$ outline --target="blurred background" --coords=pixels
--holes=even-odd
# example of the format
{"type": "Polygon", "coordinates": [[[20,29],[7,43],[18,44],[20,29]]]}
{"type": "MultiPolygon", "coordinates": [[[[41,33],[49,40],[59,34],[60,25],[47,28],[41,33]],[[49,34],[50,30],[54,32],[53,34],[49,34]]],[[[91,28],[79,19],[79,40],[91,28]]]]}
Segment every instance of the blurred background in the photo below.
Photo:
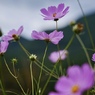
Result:
{"type": "MultiPolygon", "coordinates": [[[[58,4],[63,3],[66,5],[64,6],[70,6],[69,12],[68,13],[65,17],[61,18],[58,22],[58,30],[62,30],[64,33],[64,38],[59,42],[60,49],[64,49],[70,40],[73,34],[72,29],[70,25],[71,21],[77,21],[75,22],[84,24],[84,28],[83,32],[80,36],[86,47],[87,48],[92,49],[92,44],[91,44],[89,36],[87,27],[86,26],[85,19],[82,12],[77,0],[31,0],[0,0],[0,27],[3,34],[3,35],[8,33],[11,29],[17,29],[22,25],[24,26],[24,30],[22,34],[21,33],[21,37],[20,41],[27,50],[32,54],[36,54],[38,59],[41,61],[43,56],[45,47],[46,45],[44,41],[36,41],[31,38],[31,34],[32,30],[42,31],[46,31],[48,33],[52,32],[55,28],[55,22],[53,21],[45,21],[41,15],[40,9],[42,8],[46,8],[49,6],[58,6],[58,4]]],[[[15,67],[19,75],[19,80],[21,83],[25,91],[27,91],[27,89],[31,89],[30,77],[29,68],[29,64],[30,62],[27,56],[23,51],[18,44],[19,43],[11,42],[9,46],[7,51],[5,55],[5,57],[7,61],[7,63],[11,69],[12,71],[12,64],[11,59],[13,58],[17,58],[18,62],[19,63],[15,64],[15,67]]],[[[72,43],[68,49],[69,55],[67,60],[62,61],[62,67],[63,69],[68,67],[68,63],[70,65],[76,64],[80,65],[88,61],[83,50],[79,42],[76,37],[75,37],[72,43]]],[[[87,20],[91,34],[93,41],[94,43],[95,41],[95,36],[94,38],[95,32],[95,0],[79,0],[87,20]]],[[[8,72],[4,63],[4,62],[0,56],[0,77],[3,81],[4,86],[7,90],[11,90],[16,92],[20,95],[21,91],[15,80],[8,72]]],[[[47,59],[51,52],[56,51],[57,51],[57,46],[50,43],[48,49],[47,55],[45,60],[45,64],[48,68],[52,68],[53,66],[53,64],[47,59]]],[[[53,90],[54,86],[55,83],[50,82],[44,94],[47,95],[48,92],[52,90],[53,90]]],[[[39,68],[34,64],[33,67],[34,75],[37,79],[38,78],[39,72],[39,68]]],[[[42,82],[41,84],[42,88],[48,77],[49,76],[44,73],[41,81],[42,82]]],[[[91,59],[91,57],[94,52],[95,51],[88,50],[88,52],[91,59]]],[[[8,94],[11,95],[16,95],[14,94],[8,94]]],[[[94,64],[93,61],[92,64],[94,64]]]]}

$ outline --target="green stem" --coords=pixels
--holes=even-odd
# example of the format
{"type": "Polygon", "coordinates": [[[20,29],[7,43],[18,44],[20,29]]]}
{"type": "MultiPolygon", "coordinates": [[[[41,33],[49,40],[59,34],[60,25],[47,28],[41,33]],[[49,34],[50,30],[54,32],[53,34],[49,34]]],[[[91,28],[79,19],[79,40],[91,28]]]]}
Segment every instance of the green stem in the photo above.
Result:
{"type": "Polygon", "coordinates": [[[6,95],[3,85],[0,79],[0,84],[3,94],[4,95],[6,95]]]}
{"type": "Polygon", "coordinates": [[[5,65],[6,65],[7,69],[12,76],[12,77],[17,78],[11,71],[7,63],[5,58],[3,57],[5,65]]]}
{"type": "Polygon", "coordinates": [[[18,42],[23,51],[24,51],[29,58],[30,54],[24,47],[20,42],[19,40],[18,42]]]}
{"type": "Polygon", "coordinates": [[[12,76],[13,77],[13,79],[14,77],[22,91],[24,95],[26,95],[26,94],[23,89],[20,83],[17,78],[11,71],[8,65],[7,64],[7,63],[4,57],[3,56],[5,64],[9,72],[12,76]]]}
{"type": "Polygon", "coordinates": [[[41,95],[43,95],[44,92],[49,82],[53,72],[54,72],[54,70],[56,67],[58,63],[56,63],[53,68],[45,84],[41,93],[41,95]]]}
{"type": "MultiPolygon", "coordinates": [[[[58,72],[59,70],[62,75],[62,65],[60,60],[62,55],[60,53],[61,52],[59,52],[59,58],[60,59],[58,59],[60,64],[58,72]]],[[[60,49],[59,44],[57,44],[58,52],[59,50],[60,51],[60,49]]]]}
{"type": "Polygon", "coordinates": [[[34,95],[34,88],[33,77],[33,73],[32,66],[32,62],[31,60],[30,67],[30,73],[32,86],[32,95],[34,95]]]}
{"type": "Polygon", "coordinates": [[[73,34],[70,40],[69,41],[69,42],[66,46],[64,50],[67,50],[69,48],[73,41],[75,37],[75,34],[73,34]]]}
{"type": "Polygon", "coordinates": [[[58,30],[58,25],[56,20],[56,30],[58,30]]]}
{"type": "MultiPolygon", "coordinates": [[[[46,73],[50,74],[51,71],[46,67],[45,68],[42,68],[44,72],[45,71],[46,73]],[[48,70],[47,70],[48,69],[48,70]],[[49,71],[48,70],[49,70],[49,71]]],[[[41,66],[36,61],[34,63],[39,67],[41,68],[41,66]]],[[[52,74],[52,76],[55,78],[58,79],[58,78],[56,74],[52,74]]]]}
{"type": "Polygon", "coordinates": [[[82,47],[86,55],[89,65],[92,67],[89,55],[86,49],[84,44],[79,36],[79,35],[76,34],[76,36],[82,47]]]}
{"type": "MultiPolygon", "coordinates": [[[[43,68],[44,64],[44,62],[46,55],[48,47],[48,43],[47,42],[47,46],[46,46],[43,58],[41,68],[39,77],[38,81],[38,85],[37,88],[39,92],[39,90],[40,84],[42,73],[43,68]]],[[[39,94],[40,94],[41,93],[39,93],[39,94]]]]}
{"type": "Polygon", "coordinates": [[[79,0],[77,0],[81,10],[83,15],[86,26],[86,28],[87,28],[90,39],[93,49],[95,50],[94,45],[94,44],[90,30],[86,17],[81,5],[79,0]]]}

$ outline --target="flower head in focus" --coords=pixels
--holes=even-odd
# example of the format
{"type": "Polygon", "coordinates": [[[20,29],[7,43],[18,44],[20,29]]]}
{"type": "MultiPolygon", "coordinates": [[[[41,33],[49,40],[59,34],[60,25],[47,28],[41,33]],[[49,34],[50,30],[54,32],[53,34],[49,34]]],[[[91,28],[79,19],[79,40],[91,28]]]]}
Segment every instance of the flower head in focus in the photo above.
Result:
{"type": "Polygon", "coordinates": [[[37,40],[45,40],[47,42],[52,42],[54,44],[58,44],[59,42],[64,36],[62,31],[57,32],[56,30],[52,32],[49,34],[48,34],[45,32],[38,32],[34,30],[34,32],[33,30],[31,35],[32,37],[33,38],[37,40]]]}
{"type": "Polygon", "coordinates": [[[68,51],[66,50],[59,50],[61,51],[56,51],[51,53],[49,57],[49,60],[54,63],[55,63],[59,60],[63,60],[66,59],[67,55],[68,55],[68,51]]]}
{"type": "Polygon", "coordinates": [[[3,55],[6,51],[8,47],[9,44],[8,41],[1,41],[0,44],[0,55],[3,55]]]}
{"type": "Polygon", "coordinates": [[[58,92],[50,92],[49,95],[82,95],[83,92],[91,88],[92,88],[92,87],[94,84],[94,72],[92,68],[87,64],[83,64],[82,67],[76,66],[69,67],[67,71],[67,76],[64,76],[60,77],[55,86],[55,90],[58,92]]]}
{"type": "Polygon", "coordinates": [[[95,52],[92,56],[92,61],[94,61],[95,63],[95,52]]]}
{"type": "Polygon", "coordinates": [[[8,32],[8,34],[2,37],[2,40],[6,41],[5,40],[7,41],[14,40],[16,41],[19,40],[19,37],[23,30],[23,26],[21,26],[17,31],[14,29],[12,29],[12,30],[8,32]]]}
{"type": "Polygon", "coordinates": [[[44,18],[44,20],[52,20],[56,21],[60,18],[61,18],[67,14],[69,9],[69,6],[67,6],[64,10],[65,5],[62,3],[57,6],[59,7],[53,6],[48,7],[48,9],[43,8],[39,11],[41,11],[42,15],[44,18]]]}

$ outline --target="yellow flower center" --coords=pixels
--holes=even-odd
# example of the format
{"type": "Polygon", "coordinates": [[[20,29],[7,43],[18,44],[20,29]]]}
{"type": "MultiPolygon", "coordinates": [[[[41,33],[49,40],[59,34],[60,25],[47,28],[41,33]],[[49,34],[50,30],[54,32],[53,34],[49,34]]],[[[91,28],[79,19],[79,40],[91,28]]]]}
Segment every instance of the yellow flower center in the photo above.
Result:
{"type": "Polygon", "coordinates": [[[77,85],[74,85],[72,88],[72,92],[74,93],[78,92],[79,88],[77,85]]]}
{"type": "Polygon", "coordinates": [[[56,17],[56,13],[55,14],[54,12],[53,17],[56,17]]]}

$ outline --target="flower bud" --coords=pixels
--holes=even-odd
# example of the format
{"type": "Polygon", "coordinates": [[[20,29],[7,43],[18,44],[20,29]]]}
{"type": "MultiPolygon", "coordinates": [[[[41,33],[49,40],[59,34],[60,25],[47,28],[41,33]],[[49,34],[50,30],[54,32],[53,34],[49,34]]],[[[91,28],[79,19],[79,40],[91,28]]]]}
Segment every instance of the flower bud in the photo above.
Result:
{"type": "Polygon", "coordinates": [[[84,25],[79,23],[77,24],[75,24],[72,29],[76,34],[80,34],[83,30],[84,29],[84,25]]]}
{"type": "Polygon", "coordinates": [[[29,56],[29,58],[31,61],[35,61],[37,57],[36,55],[32,54],[29,56]]]}
{"type": "Polygon", "coordinates": [[[12,63],[17,63],[17,59],[15,58],[13,58],[12,61],[12,63]]]}

